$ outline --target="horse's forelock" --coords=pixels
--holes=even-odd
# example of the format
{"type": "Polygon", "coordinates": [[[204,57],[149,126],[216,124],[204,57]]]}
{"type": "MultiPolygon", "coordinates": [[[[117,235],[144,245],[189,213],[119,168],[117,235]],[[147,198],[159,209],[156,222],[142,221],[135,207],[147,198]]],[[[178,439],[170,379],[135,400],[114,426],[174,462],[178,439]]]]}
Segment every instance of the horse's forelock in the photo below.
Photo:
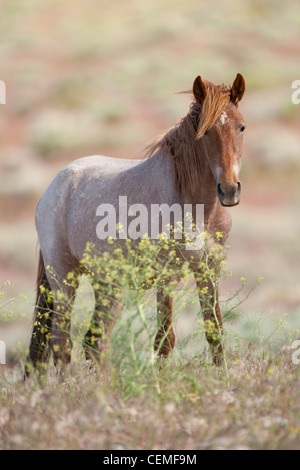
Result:
{"type": "Polygon", "coordinates": [[[216,121],[225,110],[230,100],[230,94],[231,90],[224,84],[217,86],[209,82],[205,82],[208,92],[205,99],[200,111],[199,124],[197,131],[197,139],[201,138],[207,130],[209,130],[216,121]]]}

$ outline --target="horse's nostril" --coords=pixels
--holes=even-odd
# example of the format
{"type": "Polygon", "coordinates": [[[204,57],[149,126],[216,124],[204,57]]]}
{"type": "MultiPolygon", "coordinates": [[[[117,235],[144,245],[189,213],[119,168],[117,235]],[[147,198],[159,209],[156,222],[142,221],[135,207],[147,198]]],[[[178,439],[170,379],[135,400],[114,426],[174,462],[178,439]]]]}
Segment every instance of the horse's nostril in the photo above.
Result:
{"type": "Polygon", "coordinates": [[[231,206],[236,205],[239,203],[241,190],[241,185],[240,181],[235,182],[237,183],[231,184],[224,184],[218,183],[216,188],[218,197],[220,201],[223,206],[231,206]]]}
{"type": "Polygon", "coordinates": [[[217,191],[222,197],[224,194],[224,192],[222,190],[221,185],[222,184],[218,183],[217,187],[217,191]]]}
{"type": "Polygon", "coordinates": [[[217,191],[220,196],[231,195],[237,194],[236,195],[240,194],[241,190],[241,184],[239,180],[238,182],[232,185],[225,185],[225,186],[222,190],[222,186],[219,182],[217,185],[217,191]]]}

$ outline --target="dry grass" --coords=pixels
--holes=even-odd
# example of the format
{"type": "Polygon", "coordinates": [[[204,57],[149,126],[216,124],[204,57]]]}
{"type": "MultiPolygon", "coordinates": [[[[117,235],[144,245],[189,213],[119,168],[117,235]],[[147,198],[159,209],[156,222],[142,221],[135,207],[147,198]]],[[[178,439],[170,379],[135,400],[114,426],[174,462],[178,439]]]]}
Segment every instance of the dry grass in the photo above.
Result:
{"type": "Polygon", "coordinates": [[[232,357],[229,361],[230,387],[226,386],[222,371],[194,359],[185,362],[172,360],[160,371],[161,394],[157,395],[149,384],[145,384],[149,390],[125,400],[122,391],[118,386],[117,372],[108,369],[90,374],[83,364],[77,364],[70,377],[65,383],[59,383],[53,374],[41,387],[33,379],[24,384],[7,385],[1,388],[0,433],[0,445],[1,449],[176,449],[300,449],[300,416],[298,399],[299,395],[300,367],[292,364],[289,350],[265,357],[258,357],[252,352],[240,360],[232,357]]]}

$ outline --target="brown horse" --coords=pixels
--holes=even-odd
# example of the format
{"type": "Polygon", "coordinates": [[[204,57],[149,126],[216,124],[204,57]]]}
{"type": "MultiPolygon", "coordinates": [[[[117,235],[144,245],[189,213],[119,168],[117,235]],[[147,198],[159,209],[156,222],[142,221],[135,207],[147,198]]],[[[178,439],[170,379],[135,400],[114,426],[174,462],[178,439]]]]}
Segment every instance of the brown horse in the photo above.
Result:
{"type": "MultiPolygon", "coordinates": [[[[217,85],[197,77],[194,82],[192,91],[194,98],[187,115],[183,118],[148,150],[148,158],[141,160],[123,160],[101,156],[85,157],[71,163],[59,173],[44,194],[38,205],[36,213],[36,224],[40,245],[40,256],[37,283],[37,296],[34,325],[28,361],[33,368],[38,368],[40,363],[46,362],[52,349],[55,364],[65,366],[71,360],[70,313],[58,300],[53,302],[42,293],[46,289],[55,290],[60,286],[65,296],[71,299],[75,294],[76,288],[62,282],[70,272],[80,273],[82,258],[87,242],[92,242],[101,253],[107,250],[107,240],[99,239],[97,228],[100,213],[96,211],[100,204],[112,206],[118,212],[119,196],[126,196],[129,205],[141,204],[148,209],[153,204],[163,204],[168,206],[190,204],[194,207],[198,204],[204,205],[204,216],[205,230],[214,238],[217,231],[222,233],[221,243],[226,242],[231,226],[231,218],[228,208],[239,203],[241,190],[239,178],[243,142],[244,120],[238,109],[238,104],[245,91],[245,79],[238,73],[232,87],[217,85]],[[51,277],[45,268],[49,264],[56,275],[51,277]]],[[[161,355],[167,356],[174,346],[175,337],[172,325],[172,298],[161,291],[157,292],[159,325],[156,341],[161,355]]],[[[91,327],[86,333],[84,345],[88,357],[93,333],[99,322],[99,311],[108,313],[103,320],[105,329],[110,332],[119,307],[111,297],[104,307],[97,299],[91,327]]],[[[220,310],[218,302],[204,307],[204,320],[210,320],[222,327],[220,310]]],[[[222,353],[221,340],[207,333],[207,339],[212,349],[214,363],[219,365],[222,353]]],[[[103,348],[103,339],[99,332],[96,343],[101,352],[103,348]]],[[[212,296],[213,285],[209,285],[207,291],[208,299],[212,296]]]]}

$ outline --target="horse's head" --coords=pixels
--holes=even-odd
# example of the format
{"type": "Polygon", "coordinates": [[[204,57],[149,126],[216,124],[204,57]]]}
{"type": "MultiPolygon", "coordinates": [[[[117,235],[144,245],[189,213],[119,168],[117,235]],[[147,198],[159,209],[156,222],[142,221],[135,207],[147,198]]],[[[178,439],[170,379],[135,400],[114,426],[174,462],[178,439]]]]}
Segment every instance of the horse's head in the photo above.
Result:
{"type": "Polygon", "coordinates": [[[238,110],[238,103],[242,99],[245,89],[245,81],[242,75],[238,74],[230,90],[224,85],[216,86],[209,82],[202,80],[200,76],[195,79],[193,87],[193,92],[196,100],[200,105],[200,119],[197,137],[201,142],[205,154],[208,159],[209,165],[216,182],[216,190],[220,203],[224,206],[233,206],[238,204],[240,200],[241,186],[239,179],[243,142],[243,133],[245,129],[244,119],[238,110]]]}

